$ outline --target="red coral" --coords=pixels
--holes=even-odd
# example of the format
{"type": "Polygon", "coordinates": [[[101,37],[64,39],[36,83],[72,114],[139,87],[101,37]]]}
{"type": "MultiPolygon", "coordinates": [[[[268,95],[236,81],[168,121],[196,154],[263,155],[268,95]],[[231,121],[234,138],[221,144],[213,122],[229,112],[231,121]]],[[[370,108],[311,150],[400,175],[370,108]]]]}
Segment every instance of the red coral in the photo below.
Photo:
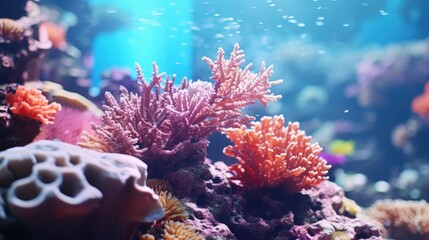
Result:
{"type": "Polygon", "coordinates": [[[412,103],[412,110],[421,117],[423,118],[429,116],[429,83],[426,83],[424,92],[422,95],[415,97],[412,103]]]}
{"type": "Polygon", "coordinates": [[[41,91],[34,88],[28,88],[23,86],[19,86],[14,94],[7,94],[6,99],[9,105],[11,106],[10,109],[14,114],[34,119],[42,123],[47,124],[52,124],[54,121],[56,113],[61,110],[61,105],[57,103],[51,103],[50,105],[48,101],[41,91]]]}
{"type": "Polygon", "coordinates": [[[236,178],[243,184],[264,187],[276,187],[281,185],[290,191],[298,191],[312,187],[327,179],[326,175],[331,166],[323,159],[318,156],[322,149],[317,143],[311,143],[311,137],[305,135],[305,131],[299,130],[299,123],[295,122],[284,126],[285,121],[283,115],[271,117],[263,117],[260,122],[253,122],[250,130],[244,126],[237,129],[231,129],[226,132],[227,137],[232,140],[235,146],[228,146],[223,150],[227,156],[236,157],[239,163],[231,166],[231,170],[236,173],[236,178]]]}

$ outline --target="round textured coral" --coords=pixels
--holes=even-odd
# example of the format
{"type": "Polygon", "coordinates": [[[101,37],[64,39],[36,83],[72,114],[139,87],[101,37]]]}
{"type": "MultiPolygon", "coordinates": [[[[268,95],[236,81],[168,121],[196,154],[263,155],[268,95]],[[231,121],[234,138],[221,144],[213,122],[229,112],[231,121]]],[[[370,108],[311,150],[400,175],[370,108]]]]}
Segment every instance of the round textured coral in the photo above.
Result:
{"type": "Polygon", "coordinates": [[[331,166],[322,158],[318,156],[322,149],[317,143],[311,143],[311,137],[305,135],[305,132],[299,129],[299,122],[290,123],[285,127],[285,118],[281,115],[272,117],[263,117],[260,122],[253,122],[250,130],[244,126],[240,128],[226,131],[226,135],[234,144],[234,146],[228,146],[224,149],[224,153],[228,156],[237,158],[239,163],[231,166],[231,170],[236,173],[235,179],[239,181],[243,185],[250,185],[262,187],[277,187],[281,185],[285,187],[287,191],[298,191],[315,186],[328,178],[326,175],[331,166]]]}
{"type": "Polygon", "coordinates": [[[41,91],[34,88],[28,88],[23,86],[19,86],[14,94],[7,94],[6,99],[9,105],[11,106],[10,109],[14,114],[31,118],[41,122],[45,124],[52,124],[54,121],[56,113],[61,110],[61,105],[57,103],[49,103],[45,96],[43,95],[41,91]]]}

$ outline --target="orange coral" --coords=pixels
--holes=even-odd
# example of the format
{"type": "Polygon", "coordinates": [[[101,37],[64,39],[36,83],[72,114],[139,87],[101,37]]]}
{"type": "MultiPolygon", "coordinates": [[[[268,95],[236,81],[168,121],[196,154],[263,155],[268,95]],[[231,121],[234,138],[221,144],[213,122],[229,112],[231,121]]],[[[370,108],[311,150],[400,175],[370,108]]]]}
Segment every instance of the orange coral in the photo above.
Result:
{"type": "Polygon", "coordinates": [[[421,117],[425,117],[429,116],[429,82],[427,83],[426,83],[424,92],[422,95],[415,97],[412,103],[412,110],[421,117]]]}
{"type": "Polygon", "coordinates": [[[10,109],[14,114],[31,118],[41,122],[45,124],[52,124],[54,120],[56,113],[61,110],[61,105],[57,103],[51,103],[50,105],[48,101],[41,91],[34,88],[29,88],[22,86],[18,86],[15,94],[8,94],[6,97],[7,103],[11,106],[10,109]]]}
{"type": "Polygon", "coordinates": [[[312,187],[327,179],[326,175],[331,166],[323,159],[318,156],[322,149],[317,143],[311,143],[311,137],[306,136],[304,131],[299,130],[299,123],[290,123],[285,127],[284,125],[285,121],[283,115],[271,117],[263,117],[260,122],[253,122],[250,130],[246,126],[236,129],[231,129],[226,132],[227,137],[232,140],[235,146],[228,146],[223,150],[227,156],[236,157],[239,163],[231,166],[231,170],[236,173],[236,178],[243,184],[259,186],[276,187],[280,185],[284,186],[288,191],[298,191],[312,187]]]}

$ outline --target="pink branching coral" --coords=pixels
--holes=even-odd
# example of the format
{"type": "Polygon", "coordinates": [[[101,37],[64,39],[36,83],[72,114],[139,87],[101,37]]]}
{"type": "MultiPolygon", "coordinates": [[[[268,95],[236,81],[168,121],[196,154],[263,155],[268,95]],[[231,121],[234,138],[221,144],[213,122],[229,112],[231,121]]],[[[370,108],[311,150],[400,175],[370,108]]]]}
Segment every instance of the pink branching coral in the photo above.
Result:
{"type": "MultiPolygon", "coordinates": [[[[97,137],[84,139],[100,139],[93,146],[109,144],[114,152],[123,153],[145,159],[155,156],[166,156],[178,153],[193,146],[204,150],[208,143],[207,136],[214,131],[236,126],[241,123],[248,123],[250,116],[242,116],[241,109],[257,101],[264,105],[271,101],[281,98],[270,93],[269,87],[282,81],[268,81],[273,71],[271,66],[267,68],[262,64],[259,74],[250,72],[250,64],[243,69],[239,68],[244,62],[244,55],[237,43],[229,59],[224,59],[224,50],[220,49],[216,61],[206,58],[202,59],[207,62],[213,73],[214,87],[210,82],[196,81],[188,81],[185,77],[178,88],[174,86],[175,77],[165,77],[165,73],[158,73],[158,67],[154,62],[152,76],[148,84],[137,64],[138,79],[141,83],[141,91],[140,95],[128,92],[125,88],[121,88],[121,94],[118,102],[108,91],[105,95],[107,104],[103,107],[105,114],[102,118],[102,125],[93,127],[97,137]],[[99,144],[102,140],[107,144],[99,144]]],[[[92,142],[83,142],[82,146],[90,147],[92,142]]]]}
{"type": "Polygon", "coordinates": [[[11,106],[10,109],[14,114],[27,117],[41,122],[45,124],[52,124],[54,121],[56,113],[61,110],[61,105],[57,103],[49,103],[45,96],[43,95],[41,91],[34,88],[30,88],[22,86],[18,86],[14,94],[8,94],[6,97],[7,103],[11,106]]]}
{"type": "Polygon", "coordinates": [[[299,122],[290,123],[285,127],[285,118],[281,115],[272,117],[263,117],[260,122],[253,122],[250,130],[244,126],[226,131],[226,136],[234,142],[234,146],[228,146],[223,150],[227,156],[236,157],[239,163],[231,166],[231,170],[236,173],[235,177],[242,185],[250,185],[264,187],[276,187],[281,185],[291,192],[298,191],[312,187],[327,179],[326,175],[331,166],[323,159],[318,156],[322,149],[317,143],[311,143],[311,137],[305,135],[305,132],[299,129],[299,122]]]}
{"type": "Polygon", "coordinates": [[[424,118],[429,116],[429,83],[426,83],[424,92],[423,94],[416,97],[414,99],[412,102],[412,110],[421,117],[424,118]]]}

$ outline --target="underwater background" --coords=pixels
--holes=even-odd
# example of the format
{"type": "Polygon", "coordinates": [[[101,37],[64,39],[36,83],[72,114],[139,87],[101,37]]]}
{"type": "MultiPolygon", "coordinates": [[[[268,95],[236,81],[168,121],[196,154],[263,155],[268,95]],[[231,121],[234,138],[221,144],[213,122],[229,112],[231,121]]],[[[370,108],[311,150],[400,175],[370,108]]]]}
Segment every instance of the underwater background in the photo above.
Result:
{"type": "MultiPolygon", "coordinates": [[[[22,228],[37,239],[180,239],[429,239],[429,75],[429,2],[425,0],[169,0],[87,0],[65,1],[58,0],[16,1],[0,0],[0,135],[0,194],[0,239],[23,239],[22,228]],[[77,227],[46,234],[45,224],[61,225],[55,221],[34,225],[33,217],[43,219],[43,212],[24,212],[27,207],[14,207],[11,195],[20,198],[20,183],[24,200],[37,199],[45,187],[37,185],[64,181],[71,190],[70,199],[80,196],[72,180],[55,180],[56,172],[39,178],[36,170],[13,170],[14,147],[26,146],[35,157],[39,148],[63,148],[62,142],[105,153],[119,153],[142,160],[147,165],[131,167],[154,191],[145,192],[141,197],[150,200],[151,211],[143,209],[146,224],[136,226],[131,233],[99,233],[85,228],[78,234],[71,234],[77,227]],[[176,228],[186,233],[184,238],[176,238],[167,230],[176,228]],[[35,176],[37,184],[19,182],[31,174],[35,176]],[[187,231],[176,226],[174,221],[195,227],[187,231]],[[168,201],[175,202],[175,210],[167,209],[168,201]],[[152,178],[162,182],[150,185],[152,178]],[[283,175],[289,170],[292,177],[283,175]]],[[[107,215],[96,213],[84,221],[93,221],[107,215]]],[[[97,185],[89,178],[79,185],[89,187],[97,185]]],[[[124,166],[112,160],[112,165],[120,169],[124,166]]],[[[102,159],[95,169],[104,169],[102,159]]],[[[111,194],[100,190],[103,197],[111,194]]],[[[119,212],[114,218],[122,219],[119,212]]],[[[76,150],[63,150],[70,154],[76,150]]]]}

